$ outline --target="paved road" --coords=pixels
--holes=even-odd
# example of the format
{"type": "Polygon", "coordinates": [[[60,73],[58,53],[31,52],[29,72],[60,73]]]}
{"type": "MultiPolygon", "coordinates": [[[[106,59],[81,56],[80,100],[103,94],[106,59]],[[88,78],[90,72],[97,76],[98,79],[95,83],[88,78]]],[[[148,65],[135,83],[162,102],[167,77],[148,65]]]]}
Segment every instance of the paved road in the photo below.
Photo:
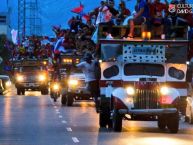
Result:
{"type": "Polygon", "coordinates": [[[124,128],[122,133],[115,133],[108,130],[104,128],[99,129],[98,122],[98,116],[95,112],[93,102],[76,102],[73,107],[61,106],[59,101],[55,103],[47,96],[41,96],[39,92],[27,92],[26,96],[18,96],[14,93],[10,92],[5,96],[0,96],[0,145],[71,145],[75,144],[80,145],[156,145],[193,145],[193,124],[192,126],[186,123],[181,122],[180,126],[180,130],[178,134],[171,134],[166,131],[160,131],[157,127],[155,122],[127,121],[123,121],[124,128]]]}

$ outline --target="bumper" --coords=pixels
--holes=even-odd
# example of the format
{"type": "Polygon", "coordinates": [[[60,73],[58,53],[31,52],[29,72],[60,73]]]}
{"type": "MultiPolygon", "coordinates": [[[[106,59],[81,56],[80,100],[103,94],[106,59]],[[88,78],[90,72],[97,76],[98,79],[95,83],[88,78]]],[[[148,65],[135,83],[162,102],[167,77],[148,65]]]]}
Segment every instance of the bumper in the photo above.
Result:
{"type": "Polygon", "coordinates": [[[86,94],[84,95],[88,95],[91,93],[85,88],[80,88],[70,89],[69,87],[68,92],[68,93],[72,93],[77,95],[81,95],[86,94]]]}
{"type": "Polygon", "coordinates": [[[156,115],[169,114],[176,113],[177,111],[177,109],[175,108],[166,108],[164,109],[134,109],[130,110],[124,109],[120,109],[119,112],[121,114],[128,114],[143,115],[156,115]]]}
{"type": "Polygon", "coordinates": [[[17,87],[15,88],[21,88],[32,89],[36,89],[44,87],[48,87],[48,84],[39,83],[35,82],[31,83],[25,82],[27,83],[22,83],[14,85],[17,87]]]}

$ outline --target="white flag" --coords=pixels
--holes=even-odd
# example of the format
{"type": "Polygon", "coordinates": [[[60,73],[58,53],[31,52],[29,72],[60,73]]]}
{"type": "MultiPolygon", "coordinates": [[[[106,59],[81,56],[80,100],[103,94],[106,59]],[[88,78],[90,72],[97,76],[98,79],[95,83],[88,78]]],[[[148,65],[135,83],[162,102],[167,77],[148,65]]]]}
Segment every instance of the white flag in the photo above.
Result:
{"type": "Polygon", "coordinates": [[[17,44],[17,39],[18,31],[13,29],[11,31],[12,38],[12,42],[15,44],[17,44]]]}

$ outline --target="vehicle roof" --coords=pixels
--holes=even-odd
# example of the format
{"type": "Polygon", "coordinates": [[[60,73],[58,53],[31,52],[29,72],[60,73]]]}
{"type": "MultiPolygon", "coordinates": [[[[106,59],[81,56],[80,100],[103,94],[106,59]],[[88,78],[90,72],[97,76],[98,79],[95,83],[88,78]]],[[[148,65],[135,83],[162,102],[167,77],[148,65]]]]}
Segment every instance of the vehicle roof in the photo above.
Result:
{"type": "Polygon", "coordinates": [[[9,78],[9,76],[5,75],[0,75],[0,78],[9,78]]]}

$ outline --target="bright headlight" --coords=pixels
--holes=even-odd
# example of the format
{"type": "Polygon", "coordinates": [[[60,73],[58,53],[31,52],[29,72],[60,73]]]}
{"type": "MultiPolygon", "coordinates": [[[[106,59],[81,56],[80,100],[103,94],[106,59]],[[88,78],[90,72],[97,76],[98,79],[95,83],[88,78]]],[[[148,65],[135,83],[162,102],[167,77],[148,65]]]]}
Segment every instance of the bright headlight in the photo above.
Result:
{"type": "Polygon", "coordinates": [[[19,74],[16,78],[17,81],[20,82],[24,80],[24,77],[20,75],[19,74]]]}
{"type": "Polygon", "coordinates": [[[9,81],[8,81],[4,84],[8,87],[11,86],[11,82],[9,81]]]}
{"type": "Polygon", "coordinates": [[[69,85],[74,85],[72,86],[78,85],[78,80],[72,79],[71,78],[68,82],[69,85]]]}
{"type": "Polygon", "coordinates": [[[46,76],[44,75],[39,75],[39,80],[41,81],[45,81],[46,80],[46,76]]]}
{"type": "Polygon", "coordinates": [[[54,90],[59,90],[60,87],[59,84],[54,84],[53,87],[54,90]]]}
{"type": "Polygon", "coordinates": [[[160,93],[163,95],[167,95],[169,92],[169,88],[165,86],[160,88],[160,93]]]}
{"type": "Polygon", "coordinates": [[[128,95],[134,95],[135,93],[135,89],[132,87],[127,87],[126,90],[128,95]]]}

